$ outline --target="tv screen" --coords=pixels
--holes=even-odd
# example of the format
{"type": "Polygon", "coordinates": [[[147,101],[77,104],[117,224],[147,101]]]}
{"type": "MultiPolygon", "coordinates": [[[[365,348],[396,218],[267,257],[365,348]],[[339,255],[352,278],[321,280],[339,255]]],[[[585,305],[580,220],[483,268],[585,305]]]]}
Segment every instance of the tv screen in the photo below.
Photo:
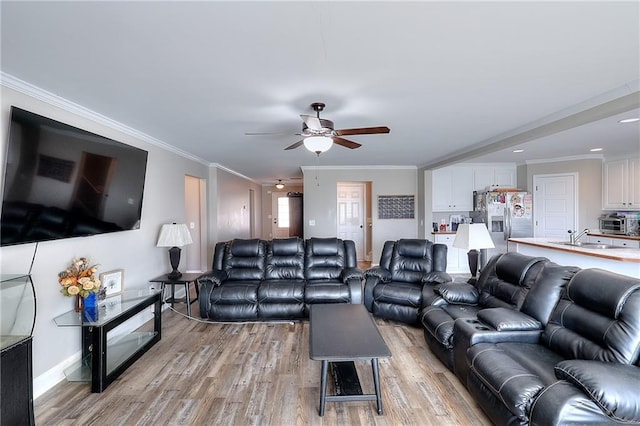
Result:
{"type": "Polygon", "coordinates": [[[3,184],[0,241],[3,246],[17,244],[82,236],[135,229],[139,228],[148,152],[21,109],[14,106],[11,110],[10,128],[5,155],[5,174],[3,184]]]}

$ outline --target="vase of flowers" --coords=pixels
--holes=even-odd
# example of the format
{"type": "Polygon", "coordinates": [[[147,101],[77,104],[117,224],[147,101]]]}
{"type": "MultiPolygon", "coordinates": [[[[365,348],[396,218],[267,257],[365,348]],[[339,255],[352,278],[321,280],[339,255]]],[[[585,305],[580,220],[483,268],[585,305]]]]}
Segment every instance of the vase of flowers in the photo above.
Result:
{"type": "Polygon", "coordinates": [[[68,268],[58,274],[58,282],[62,287],[60,291],[63,295],[76,298],[75,305],[75,311],[80,313],[84,308],[84,298],[93,293],[98,293],[100,289],[100,280],[96,278],[97,265],[91,265],[86,257],[74,259],[68,268]]]}

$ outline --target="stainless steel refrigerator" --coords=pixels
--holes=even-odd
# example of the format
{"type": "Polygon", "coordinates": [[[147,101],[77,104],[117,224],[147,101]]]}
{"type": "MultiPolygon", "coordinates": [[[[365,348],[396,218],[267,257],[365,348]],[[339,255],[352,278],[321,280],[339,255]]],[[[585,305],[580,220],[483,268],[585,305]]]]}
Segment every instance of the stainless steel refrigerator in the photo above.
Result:
{"type": "Polygon", "coordinates": [[[507,251],[507,238],[533,237],[532,202],[532,196],[529,192],[517,191],[496,191],[474,192],[474,211],[469,213],[473,221],[486,223],[494,244],[495,249],[487,249],[485,262],[496,253],[503,253],[507,251]]]}

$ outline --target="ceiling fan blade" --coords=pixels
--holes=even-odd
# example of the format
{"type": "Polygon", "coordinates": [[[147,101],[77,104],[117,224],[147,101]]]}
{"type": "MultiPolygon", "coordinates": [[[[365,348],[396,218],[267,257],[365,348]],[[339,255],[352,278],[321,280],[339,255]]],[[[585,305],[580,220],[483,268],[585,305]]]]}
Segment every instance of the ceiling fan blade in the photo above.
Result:
{"type": "Polygon", "coordinates": [[[309,129],[315,130],[319,131],[322,130],[322,124],[319,118],[313,116],[305,115],[300,115],[303,121],[309,129]]]}
{"type": "Polygon", "coordinates": [[[301,135],[303,134],[299,133],[279,132],[246,132],[243,134],[251,136],[258,135],[301,135]]]}
{"type": "Polygon", "coordinates": [[[372,134],[376,134],[389,133],[390,129],[385,126],[380,126],[376,127],[356,128],[335,130],[336,135],[341,136],[349,135],[372,134]]]}
{"type": "Polygon", "coordinates": [[[304,142],[304,140],[301,140],[285,148],[285,150],[291,150],[297,148],[303,144],[304,142]]]}
{"type": "Polygon", "coordinates": [[[336,144],[343,146],[347,148],[354,149],[358,148],[362,145],[360,144],[343,138],[337,137],[333,137],[333,142],[336,144]]]}

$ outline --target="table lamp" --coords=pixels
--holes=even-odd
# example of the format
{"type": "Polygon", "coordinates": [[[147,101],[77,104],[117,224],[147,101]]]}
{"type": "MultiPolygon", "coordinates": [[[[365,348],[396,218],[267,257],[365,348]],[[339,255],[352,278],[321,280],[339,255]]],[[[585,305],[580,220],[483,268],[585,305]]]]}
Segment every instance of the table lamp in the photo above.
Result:
{"type": "Polygon", "coordinates": [[[467,254],[471,274],[471,278],[468,282],[472,284],[476,282],[476,276],[478,269],[478,258],[480,249],[494,248],[495,247],[487,228],[484,223],[467,224],[459,224],[453,244],[453,247],[469,250],[467,254]]]}
{"type": "Polygon", "coordinates": [[[186,224],[172,224],[164,224],[161,229],[157,244],[157,247],[170,247],[169,252],[169,257],[172,270],[167,276],[170,279],[176,279],[182,276],[182,273],[177,270],[180,262],[180,256],[181,250],[179,247],[190,244],[193,242],[186,224]]]}

